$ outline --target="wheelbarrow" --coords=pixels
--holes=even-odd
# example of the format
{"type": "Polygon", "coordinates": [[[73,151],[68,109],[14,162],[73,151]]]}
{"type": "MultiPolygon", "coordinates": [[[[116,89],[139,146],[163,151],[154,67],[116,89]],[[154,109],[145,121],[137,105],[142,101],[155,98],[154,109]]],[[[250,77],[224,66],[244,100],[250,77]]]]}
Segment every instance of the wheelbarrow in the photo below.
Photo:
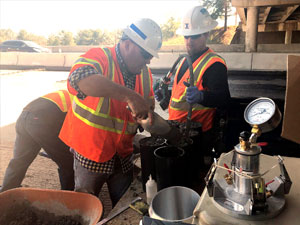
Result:
{"type": "Polygon", "coordinates": [[[45,210],[50,213],[52,213],[56,216],[71,216],[69,217],[78,216],[82,217],[83,225],[95,225],[99,220],[103,212],[103,206],[101,202],[97,197],[90,194],[78,192],[71,191],[55,190],[47,189],[29,188],[25,188],[21,187],[5,191],[0,194],[0,215],[2,215],[8,210],[15,205],[20,204],[24,202],[29,202],[31,206],[32,206],[41,210],[45,210]]]}

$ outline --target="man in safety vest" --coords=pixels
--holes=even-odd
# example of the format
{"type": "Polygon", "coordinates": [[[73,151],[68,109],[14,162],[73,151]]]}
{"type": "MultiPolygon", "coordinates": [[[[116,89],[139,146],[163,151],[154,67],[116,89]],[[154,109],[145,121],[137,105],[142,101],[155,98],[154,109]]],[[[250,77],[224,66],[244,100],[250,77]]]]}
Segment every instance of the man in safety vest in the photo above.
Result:
{"type": "MultiPolygon", "coordinates": [[[[202,137],[200,141],[199,152],[201,155],[193,157],[200,164],[203,154],[211,151],[213,147],[215,138],[216,138],[212,129],[217,108],[226,106],[229,102],[230,98],[230,94],[228,86],[227,69],[224,59],[218,55],[212,50],[206,46],[206,42],[209,36],[209,31],[217,26],[217,22],[212,19],[206,9],[200,6],[194,6],[186,13],[182,21],[181,28],[176,32],[182,36],[183,34],[187,52],[191,59],[194,77],[194,86],[187,87],[190,82],[190,75],[188,61],[184,58],[179,62],[177,70],[173,73],[175,74],[169,106],[169,120],[174,120],[180,122],[186,122],[189,108],[189,104],[192,104],[192,112],[191,121],[202,123],[202,137]]],[[[158,90],[156,90],[155,97],[158,90]]]]}
{"type": "Polygon", "coordinates": [[[4,176],[1,192],[13,188],[20,187],[27,170],[42,148],[47,154],[58,166],[58,171],[61,187],[64,190],[74,190],[73,156],[69,149],[69,147],[60,140],[58,136],[67,112],[71,105],[73,96],[66,90],[61,90],[47,94],[32,101],[24,108],[16,123],[16,138],[13,153],[13,157],[9,163],[4,176]]]}
{"type": "Polygon", "coordinates": [[[158,57],[158,52],[162,43],[162,35],[160,27],[151,19],[143,18],[132,23],[123,30],[123,35],[118,44],[113,47],[91,49],[80,57],[72,67],[68,80],[68,90],[75,95],[72,108],[67,115],[59,137],[69,146],[74,153],[75,183],[75,191],[87,192],[98,196],[103,184],[107,183],[113,207],[130,186],[133,178],[133,166],[132,162],[133,140],[137,130],[139,120],[152,117],[151,109],[154,109],[154,95],[152,87],[152,75],[147,65],[153,57],[158,57]]]}

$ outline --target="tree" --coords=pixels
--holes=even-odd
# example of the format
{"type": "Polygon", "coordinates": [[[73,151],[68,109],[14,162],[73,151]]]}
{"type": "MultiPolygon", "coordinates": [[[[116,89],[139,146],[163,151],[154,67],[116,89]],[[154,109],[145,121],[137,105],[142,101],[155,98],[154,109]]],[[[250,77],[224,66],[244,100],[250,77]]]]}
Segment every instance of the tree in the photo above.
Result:
{"type": "Polygon", "coordinates": [[[75,38],[75,41],[77,45],[99,45],[105,43],[109,38],[107,34],[99,29],[95,30],[90,29],[88,30],[83,30],[79,31],[75,38]]]}
{"type": "Polygon", "coordinates": [[[20,30],[17,36],[17,39],[20,40],[30,40],[28,38],[28,34],[26,30],[20,30]]]}
{"type": "Polygon", "coordinates": [[[0,43],[7,40],[11,40],[16,39],[16,34],[10,29],[0,29],[0,43]]]}
{"type": "Polygon", "coordinates": [[[168,23],[166,23],[162,25],[161,26],[162,33],[163,37],[163,40],[167,40],[175,36],[176,35],[176,31],[179,27],[180,25],[180,21],[176,21],[174,17],[170,17],[167,22],[168,23]]]}
{"type": "Polygon", "coordinates": [[[47,41],[47,45],[52,46],[59,46],[60,44],[60,39],[58,35],[55,35],[53,34],[49,36],[47,41]]]}
{"type": "Polygon", "coordinates": [[[231,11],[231,5],[230,7],[231,2],[227,0],[203,0],[203,7],[205,7],[209,12],[212,18],[215,19],[221,18],[224,19],[224,29],[226,32],[227,28],[227,16],[231,11]]]}
{"type": "Polygon", "coordinates": [[[111,45],[115,45],[120,39],[123,33],[122,29],[117,29],[119,30],[113,30],[115,31],[109,32],[107,33],[108,39],[106,42],[106,44],[111,45]]]}
{"type": "Polygon", "coordinates": [[[67,46],[71,46],[75,45],[74,39],[73,37],[73,33],[71,32],[67,32],[63,30],[59,32],[60,45],[67,46]]]}
{"type": "Polygon", "coordinates": [[[29,33],[25,30],[20,30],[17,36],[17,39],[20,40],[26,40],[36,42],[38,44],[43,46],[47,44],[47,39],[43,36],[36,35],[31,33],[29,33]]]}

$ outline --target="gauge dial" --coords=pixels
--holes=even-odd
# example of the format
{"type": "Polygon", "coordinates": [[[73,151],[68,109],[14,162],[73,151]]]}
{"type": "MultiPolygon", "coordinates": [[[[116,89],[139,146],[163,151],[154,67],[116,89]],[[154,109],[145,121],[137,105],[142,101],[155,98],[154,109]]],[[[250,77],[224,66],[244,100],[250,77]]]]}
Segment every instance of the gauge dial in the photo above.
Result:
{"type": "Polygon", "coordinates": [[[255,125],[259,125],[264,123],[268,121],[274,115],[276,107],[275,103],[271,99],[267,98],[258,98],[250,103],[246,108],[244,113],[244,117],[246,121],[250,124],[255,125]]]}

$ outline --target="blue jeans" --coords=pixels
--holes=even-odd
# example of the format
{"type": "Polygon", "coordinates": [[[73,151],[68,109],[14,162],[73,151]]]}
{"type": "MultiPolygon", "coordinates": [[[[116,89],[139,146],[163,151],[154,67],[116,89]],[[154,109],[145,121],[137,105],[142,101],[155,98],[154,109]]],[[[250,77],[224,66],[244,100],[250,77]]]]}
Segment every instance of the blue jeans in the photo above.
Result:
{"type": "Polygon", "coordinates": [[[80,192],[84,192],[92,194],[98,197],[99,194],[104,183],[106,182],[108,187],[110,198],[112,203],[112,207],[114,207],[127,190],[132,182],[133,178],[133,169],[124,174],[122,171],[120,160],[116,157],[114,166],[114,170],[112,174],[109,174],[92,172],[85,168],[81,166],[78,160],[74,159],[74,165],[75,187],[75,191],[80,192]]]}

